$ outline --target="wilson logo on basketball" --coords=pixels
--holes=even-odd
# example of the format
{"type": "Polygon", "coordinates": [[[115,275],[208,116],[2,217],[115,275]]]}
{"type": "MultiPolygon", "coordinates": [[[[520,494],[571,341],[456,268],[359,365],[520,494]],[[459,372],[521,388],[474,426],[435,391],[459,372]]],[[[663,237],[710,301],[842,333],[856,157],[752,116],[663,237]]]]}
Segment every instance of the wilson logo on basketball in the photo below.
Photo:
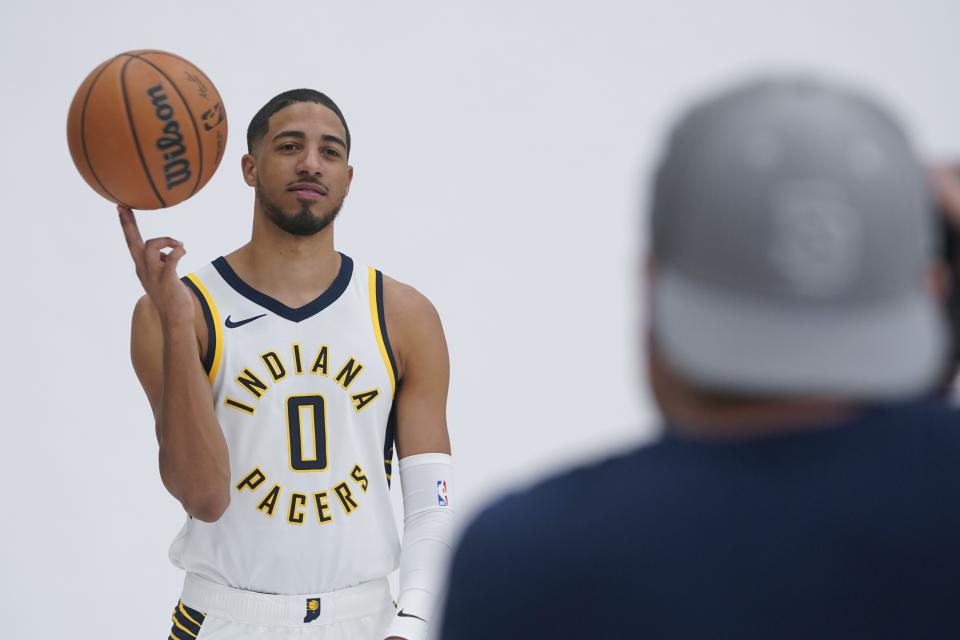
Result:
{"type": "Polygon", "coordinates": [[[163,133],[156,141],[156,147],[165,154],[164,173],[168,190],[188,181],[191,177],[190,163],[188,159],[181,157],[187,152],[180,129],[180,124],[174,117],[174,109],[168,102],[167,96],[162,85],[158,84],[147,89],[156,117],[164,122],[163,133]]]}

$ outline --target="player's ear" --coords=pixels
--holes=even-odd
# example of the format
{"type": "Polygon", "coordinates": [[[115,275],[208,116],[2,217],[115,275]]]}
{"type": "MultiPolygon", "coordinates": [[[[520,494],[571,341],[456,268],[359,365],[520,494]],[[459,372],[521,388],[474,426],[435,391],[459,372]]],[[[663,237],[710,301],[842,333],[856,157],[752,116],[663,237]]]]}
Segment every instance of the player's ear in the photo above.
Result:
{"type": "Polygon", "coordinates": [[[256,182],[256,160],[254,156],[248,153],[243,155],[241,159],[241,166],[244,180],[248,186],[255,186],[256,182]]]}
{"type": "Polygon", "coordinates": [[[348,165],[348,178],[344,194],[344,198],[349,193],[351,182],[352,184],[353,175],[354,171],[352,165],[348,165]]]}

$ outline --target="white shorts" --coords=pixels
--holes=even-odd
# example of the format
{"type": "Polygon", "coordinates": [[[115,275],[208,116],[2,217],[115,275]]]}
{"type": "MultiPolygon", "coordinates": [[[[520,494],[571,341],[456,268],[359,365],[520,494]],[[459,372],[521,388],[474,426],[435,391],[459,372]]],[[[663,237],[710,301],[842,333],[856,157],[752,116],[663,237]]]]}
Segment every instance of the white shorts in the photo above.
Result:
{"type": "Polygon", "coordinates": [[[180,601],[174,611],[170,638],[177,640],[382,640],[384,631],[395,612],[387,579],[383,578],[329,593],[290,596],[264,594],[227,587],[187,573],[180,601]]]}

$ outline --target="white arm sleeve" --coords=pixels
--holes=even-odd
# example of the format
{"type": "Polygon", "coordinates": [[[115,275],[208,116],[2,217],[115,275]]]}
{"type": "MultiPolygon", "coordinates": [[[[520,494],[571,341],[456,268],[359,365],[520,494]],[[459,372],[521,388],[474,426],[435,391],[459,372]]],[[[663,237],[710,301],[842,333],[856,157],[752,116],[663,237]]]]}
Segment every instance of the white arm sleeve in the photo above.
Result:
{"type": "Polygon", "coordinates": [[[399,467],[404,509],[404,526],[400,565],[397,612],[386,630],[385,637],[395,636],[409,640],[421,640],[427,637],[428,625],[434,620],[442,582],[445,576],[453,545],[453,512],[450,506],[452,463],[451,455],[440,453],[424,453],[399,459],[399,467]]]}

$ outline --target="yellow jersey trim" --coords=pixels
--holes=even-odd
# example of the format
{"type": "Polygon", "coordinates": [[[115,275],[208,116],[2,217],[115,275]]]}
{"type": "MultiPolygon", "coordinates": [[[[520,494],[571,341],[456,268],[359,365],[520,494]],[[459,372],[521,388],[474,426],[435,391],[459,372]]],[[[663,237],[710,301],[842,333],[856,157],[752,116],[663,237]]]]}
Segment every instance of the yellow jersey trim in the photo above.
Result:
{"type": "Polygon", "coordinates": [[[208,336],[208,342],[212,337],[214,340],[214,353],[213,360],[208,375],[211,385],[215,381],[220,365],[222,357],[223,345],[223,338],[220,317],[216,306],[209,292],[200,280],[195,274],[189,274],[187,277],[196,287],[201,294],[209,309],[213,320],[213,336],[208,336]]]}
{"type": "Polygon", "coordinates": [[[382,303],[379,299],[377,293],[377,270],[369,266],[369,293],[371,317],[378,346],[391,383],[391,388],[392,396],[395,396],[396,390],[396,379],[390,354],[388,353],[384,338],[385,328],[381,326],[381,312],[380,306],[382,303]]]}
{"type": "Polygon", "coordinates": [[[202,626],[202,622],[197,621],[190,616],[184,608],[181,600],[178,604],[178,608],[182,615],[192,622],[198,626],[202,626]]]}
{"type": "Polygon", "coordinates": [[[175,616],[172,616],[171,619],[175,626],[192,637],[197,639],[197,634],[195,634],[188,629],[184,626],[177,620],[175,616]]]}

